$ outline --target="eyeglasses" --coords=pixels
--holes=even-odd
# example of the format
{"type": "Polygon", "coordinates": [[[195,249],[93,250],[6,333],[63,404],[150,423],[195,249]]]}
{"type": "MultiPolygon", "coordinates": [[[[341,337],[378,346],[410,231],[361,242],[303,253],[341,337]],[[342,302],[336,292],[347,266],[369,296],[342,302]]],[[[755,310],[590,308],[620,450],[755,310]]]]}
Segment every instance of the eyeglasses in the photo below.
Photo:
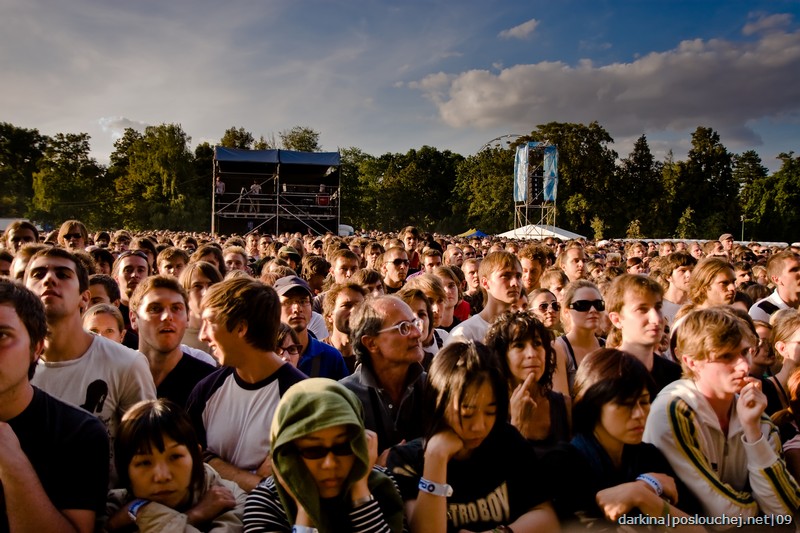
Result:
{"type": "Polygon", "coordinates": [[[130,256],[135,256],[144,259],[145,261],[149,261],[147,254],[141,251],[137,250],[126,250],[120,254],[117,258],[117,260],[120,260],[130,256]]]}
{"type": "Polygon", "coordinates": [[[300,447],[296,447],[298,454],[305,459],[314,460],[323,459],[332,453],[336,456],[349,456],[354,454],[350,442],[343,442],[330,447],[322,446],[315,446],[302,448],[300,447]]]}
{"type": "Polygon", "coordinates": [[[396,258],[390,262],[396,267],[398,267],[402,265],[408,266],[411,262],[407,259],[396,258]]]}
{"type": "Polygon", "coordinates": [[[296,344],[292,344],[285,347],[277,347],[278,355],[282,355],[287,352],[291,355],[298,355],[303,345],[296,344]]]}
{"type": "Polygon", "coordinates": [[[605,302],[599,298],[598,300],[580,300],[572,302],[568,307],[578,312],[588,312],[592,306],[598,311],[601,312],[605,310],[605,302]]]}
{"type": "Polygon", "coordinates": [[[83,238],[81,233],[67,233],[62,236],[66,240],[79,239],[83,238]]]}
{"type": "Polygon", "coordinates": [[[414,327],[421,333],[423,331],[424,323],[422,319],[417,318],[412,321],[403,321],[393,326],[378,331],[377,334],[388,332],[397,329],[401,336],[408,336],[411,332],[411,328],[414,327]]]}
{"type": "Polygon", "coordinates": [[[308,297],[303,297],[299,298],[288,298],[282,301],[281,304],[284,307],[289,308],[296,304],[302,307],[305,307],[311,305],[311,299],[308,297]]]}
{"type": "Polygon", "coordinates": [[[552,301],[554,302],[546,303],[542,303],[537,306],[538,310],[543,313],[547,311],[548,307],[549,308],[556,312],[560,311],[560,304],[556,301],[552,301]]]}

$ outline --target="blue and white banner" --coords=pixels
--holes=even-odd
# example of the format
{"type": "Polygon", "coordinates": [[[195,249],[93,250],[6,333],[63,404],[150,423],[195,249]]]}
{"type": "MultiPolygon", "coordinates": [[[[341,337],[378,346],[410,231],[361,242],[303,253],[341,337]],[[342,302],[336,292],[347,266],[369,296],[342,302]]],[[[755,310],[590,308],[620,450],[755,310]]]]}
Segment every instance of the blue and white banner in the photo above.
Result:
{"type": "Polygon", "coordinates": [[[528,198],[528,164],[529,146],[526,144],[517,147],[515,159],[514,172],[514,202],[527,202],[528,198]]]}
{"type": "Polygon", "coordinates": [[[556,146],[550,145],[545,147],[543,163],[543,197],[544,201],[550,201],[555,202],[557,197],[558,175],[558,152],[556,146]]]}

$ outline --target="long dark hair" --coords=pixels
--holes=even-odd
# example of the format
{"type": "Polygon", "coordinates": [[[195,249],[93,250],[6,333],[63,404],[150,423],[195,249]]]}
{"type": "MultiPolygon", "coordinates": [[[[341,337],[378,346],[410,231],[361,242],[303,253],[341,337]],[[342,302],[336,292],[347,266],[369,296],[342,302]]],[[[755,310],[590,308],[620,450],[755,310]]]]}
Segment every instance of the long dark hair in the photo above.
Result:
{"type": "MultiPolygon", "coordinates": [[[[495,354],[481,343],[470,341],[457,341],[444,346],[433,359],[428,375],[428,384],[425,392],[426,438],[430,438],[447,427],[445,412],[454,402],[460,406],[466,401],[470,388],[475,389],[488,381],[493,388],[497,410],[497,422],[508,420],[508,408],[509,400],[507,383],[499,369],[499,361],[495,354]]],[[[492,431],[498,427],[496,423],[492,431]]]]}

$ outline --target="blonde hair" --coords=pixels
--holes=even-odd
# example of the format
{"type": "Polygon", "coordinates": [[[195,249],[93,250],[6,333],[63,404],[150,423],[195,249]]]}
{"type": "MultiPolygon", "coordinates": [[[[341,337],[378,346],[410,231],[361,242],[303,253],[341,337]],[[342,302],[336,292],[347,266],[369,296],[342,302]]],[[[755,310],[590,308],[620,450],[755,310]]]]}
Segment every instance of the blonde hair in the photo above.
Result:
{"type": "Polygon", "coordinates": [[[689,313],[675,333],[677,340],[675,350],[683,368],[684,376],[694,379],[696,377],[684,360],[684,356],[697,361],[705,361],[712,360],[713,354],[723,350],[738,347],[744,338],[755,344],[755,337],[747,322],[720,307],[713,308],[696,310],[689,313]]]}

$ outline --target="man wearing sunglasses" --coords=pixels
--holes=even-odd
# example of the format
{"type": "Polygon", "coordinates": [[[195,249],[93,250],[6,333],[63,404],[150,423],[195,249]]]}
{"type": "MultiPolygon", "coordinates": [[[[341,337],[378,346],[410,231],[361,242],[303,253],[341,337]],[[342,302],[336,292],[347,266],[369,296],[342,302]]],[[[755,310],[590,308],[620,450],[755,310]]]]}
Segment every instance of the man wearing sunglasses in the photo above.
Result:
{"type": "Polygon", "coordinates": [[[398,246],[390,248],[383,254],[383,262],[381,268],[381,272],[383,275],[383,282],[384,288],[387,294],[392,294],[397,292],[404,286],[409,270],[409,256],[406,250],[398,246]]]}
{"type": "Polygon", "coordinates": [[[353,374],[340,382],[355,393],[364,405],[365,427],[377,433],[379,453],[383,454],[378,463],[385,464],[385,451],[395,444],[422,436],[423,432],[422,419],[424,387],[427,379],[421,363],[423,358],[421,322],[406,303],[394,296],[380,296],[369,299],[354,309],[350,317],[350,336],[354,351],[360,362],[353,374]]]}
{"type": "Polygon", "coordinates": [[[57,239],[58,245],[71,251],[83,251],[87,245],[88,239],[88,233],[84,224],[77,220],[68,220],[63,223],[59,230],[57,239]]]}

